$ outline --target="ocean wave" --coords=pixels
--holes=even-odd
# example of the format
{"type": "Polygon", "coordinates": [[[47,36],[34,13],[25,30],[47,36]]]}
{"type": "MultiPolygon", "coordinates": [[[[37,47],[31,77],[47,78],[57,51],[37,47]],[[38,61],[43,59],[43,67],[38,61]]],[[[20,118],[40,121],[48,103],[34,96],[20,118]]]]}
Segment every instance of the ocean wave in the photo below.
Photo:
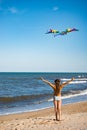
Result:
{"type": "Polygon", "coordinates": [[[63,96],[62,99],[73,97],[83,95],[87,94],[87,90],[82,90],[84,91],[79,91],[79,93],[73,94],[67,96],[63,96]]]}
{"type": "Polygon", "coordinates": [[[5,103],[13,102],[17,102],[19,101],[30,100],[28,101],[36,99],[38,98],[38,99],[42,97],[49,96],[52,94],[39,94],[37,95],[24,95],[13,97],[0,97],[0,102],[4,102],[2,103],[7,102],[5,103]]]}
{"type": "MultiPolygon", "coordinates": [[[[86,80],[87,82],[87,78],[75,78],[74,81],[77,80],[86,80]]],[[[61,78],[61,80],[66,80],[66,81],[71,79],[69,78],[61,78]]]]}
{"type": "MultiPolygon", "coordinates": [[[[73,92],[67,95],[62,96],[62,100],[63,99],[74,97],[78,96],[85,95],[87,94],[87,88],[86,90],[80,91],[71,91],[73,92]]],[[[53,101],[52,97],[51,99],[48,100],[48,102],[53,101]]]]}
{"type": "MultiPolygon", "coordinates": [[[[78,84],[87,83],[87,78],[80,78],[76,79],[73,81],[68,84],[78,84]]],[[[61,81],[65,81],[63,83],[66,81],[70,80],[71,79],[62,78],[64,79],[61,79],[61,81]]]]}
{"type": "Polygon", "coordinates": [[[68,84],[80,84],[87,83],[87,81],[73,81],[68,84]]]}

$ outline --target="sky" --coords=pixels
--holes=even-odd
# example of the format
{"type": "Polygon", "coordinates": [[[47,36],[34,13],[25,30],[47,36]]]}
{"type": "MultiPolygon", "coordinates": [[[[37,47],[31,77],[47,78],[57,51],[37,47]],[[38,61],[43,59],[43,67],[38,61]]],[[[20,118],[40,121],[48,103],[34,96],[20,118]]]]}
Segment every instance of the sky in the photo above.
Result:
{"type": "Polygon", "coordinates": [[[87,1],[85,0],[31,0],[0,0],[0,72],[87,72],[87,1]],[[54,37],[53,34],[44,34],[50,29],[55,29],[61,31],[62,31],[68,28],[75,28],[79,29],[79,31],[73,32],[63,36],[58,36],[54,37]]]}

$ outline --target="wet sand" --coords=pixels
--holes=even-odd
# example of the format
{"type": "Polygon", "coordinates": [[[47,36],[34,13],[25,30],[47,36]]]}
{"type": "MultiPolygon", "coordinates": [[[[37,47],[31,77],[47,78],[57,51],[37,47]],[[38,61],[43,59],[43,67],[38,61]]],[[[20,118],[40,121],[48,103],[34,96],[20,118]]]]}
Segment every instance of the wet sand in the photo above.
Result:
{"type": "Polygon", "coordinates": [[[80,103],[75,103],[67,105],[62,106],[62,119],[61,121],[57,121],[55,120],[54,109],[52,108],[41,110],[34,112],[29,112],[18,114],[12,114],[4,116],[0,116],[0,130],[87,130],[87,102],[78,102],[80,103]]]}

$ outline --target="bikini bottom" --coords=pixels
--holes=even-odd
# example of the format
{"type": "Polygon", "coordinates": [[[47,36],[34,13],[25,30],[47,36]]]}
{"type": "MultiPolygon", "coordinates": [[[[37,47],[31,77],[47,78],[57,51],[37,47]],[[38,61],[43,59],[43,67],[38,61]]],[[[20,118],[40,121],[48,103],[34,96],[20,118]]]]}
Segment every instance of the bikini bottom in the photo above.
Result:
{"type": "Polygon", "coordinates": [[[59,96],[54,96],[54,100],[59,101],[61,100],[61,97],[59,96]]]}

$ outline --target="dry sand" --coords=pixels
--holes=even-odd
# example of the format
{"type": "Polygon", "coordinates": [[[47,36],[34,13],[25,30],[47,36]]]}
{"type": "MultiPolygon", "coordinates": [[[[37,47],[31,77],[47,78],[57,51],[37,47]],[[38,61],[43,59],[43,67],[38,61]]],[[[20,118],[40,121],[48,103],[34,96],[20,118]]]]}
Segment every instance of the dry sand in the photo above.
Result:
{"type": "Polygon", "coordinates": [[[41,110],[36,112],[30,112],[18,114],[14,114],[5,116],[0,116],[0,130],[87,130],[87,102],[79,102],[81,103],[76,103],[62,106],[62,116],[63,120],[61,121],[56,121],[55,119],[54,110],[53,108],[41,110]]]}

